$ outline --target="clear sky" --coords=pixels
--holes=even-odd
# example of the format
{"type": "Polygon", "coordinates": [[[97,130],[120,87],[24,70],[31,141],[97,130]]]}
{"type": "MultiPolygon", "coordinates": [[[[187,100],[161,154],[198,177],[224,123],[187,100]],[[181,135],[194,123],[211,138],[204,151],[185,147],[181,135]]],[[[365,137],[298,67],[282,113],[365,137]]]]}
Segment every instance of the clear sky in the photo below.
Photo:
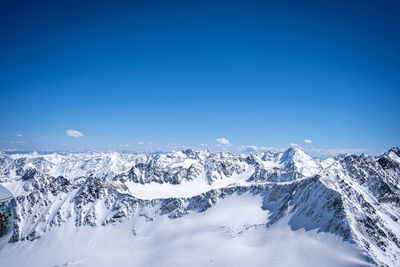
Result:
{"type": "Polygon", "coordinates": [[[31,1],[27,2],[6,0],[0,4],[0,149],[5,150],[41,150],[70,151],[93,150],[167,150],[184,146],[228,150],[262,150],[266,147],[283,148],[295,142],[310,151],[349,151],[378,153],[400,144],[400,1],[129,1],[31,1]]]}

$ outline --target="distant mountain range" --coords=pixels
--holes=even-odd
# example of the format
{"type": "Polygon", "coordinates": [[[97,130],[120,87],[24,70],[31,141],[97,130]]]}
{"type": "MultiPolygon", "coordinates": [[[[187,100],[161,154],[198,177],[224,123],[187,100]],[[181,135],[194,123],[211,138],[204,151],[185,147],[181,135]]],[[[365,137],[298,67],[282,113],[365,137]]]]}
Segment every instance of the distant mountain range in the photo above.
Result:
{"type": "MultiPolygon", "coordinates": [[[[66,225],[72,225],[76,229],[87,227],[103,229],[109,226],[130,225],[132,236],[141,236],[138,217],[149,223],[166,218],[172,223],[197,214],[205,213],[226,200],[240,198],[260,199],[259,209],[266,217],[256,222],[248,222],[235,228],[222,225],[234,237],[256,229],[271,229],[285,220],[293,231],[300,229],[332,234],[361,251],[365,258],[365,264],[384,266],[400,266],[400,148],[394,147],[381,156],[355,155],[342,155],[334,158],[320,159],[312,158],[299,148],[291,148],[283,152],[265,152],[235,155],[230,153],[188,150],[157,154],[83,153],[41,155],[37,153],[21,154],[7,154],[0,152],[0,183],[11,191],[15,197],[11,203],[15,210],[14,230],[9,247],[19,244],[33,244],[50,233],[59,231],[66,225]]],[[[7,255],[12,258],[12,249],[7,255]]]]}

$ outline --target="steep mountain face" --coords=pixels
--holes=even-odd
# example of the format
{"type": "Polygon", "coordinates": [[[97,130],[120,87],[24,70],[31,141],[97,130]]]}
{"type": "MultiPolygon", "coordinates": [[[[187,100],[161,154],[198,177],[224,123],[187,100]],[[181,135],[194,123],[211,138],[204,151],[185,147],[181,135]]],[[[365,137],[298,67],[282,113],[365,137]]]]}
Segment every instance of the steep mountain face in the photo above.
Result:
{"type": "Polygon", "coordinates": [[[39,238],[68,224],[73,224],[77,229],[84,226],[95,227],[132,223],[132,235],[136,234],[138,226],[136,222],[142,219],[151,222],[165,216],[172,220],[204,212],[226,199],[236,196],[250,196],[263,199],[260,208],[268,214],[268,218],[260,224],[246,225],[232,235],[239,236],[251,229],[263,227],[269,229],[282,220],[287,220],[292,230],[302,229],[334,234],[362,249],[368,256],[368,261],[379,266],[399,266],[400,257],[400,149],[395,147],[381,156],[372,157],[349,155],[325,160],[313,159],[298,148],[291,148],[282,153],[269,152],[246,155],[235,155],[231,153],[187,150],[154,155],[132,155],[113,153],[94,153],[61,155],[17,154],[12,155],[0,154],[0,182],[16,195],[12,203],[15,210],[14,232],[10,242],[35,242],[39,238]]]}

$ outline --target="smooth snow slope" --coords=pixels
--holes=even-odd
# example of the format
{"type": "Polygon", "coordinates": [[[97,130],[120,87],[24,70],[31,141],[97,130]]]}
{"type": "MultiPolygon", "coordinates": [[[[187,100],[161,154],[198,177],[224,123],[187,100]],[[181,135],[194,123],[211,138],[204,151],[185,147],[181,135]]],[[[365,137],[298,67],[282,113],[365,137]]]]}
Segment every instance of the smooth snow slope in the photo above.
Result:
{"type": "Polygon", "coordinates": [[[250,169],[239,174],[234,174],[228,179],[216,180],[211,184],[207,183],[206,176],[204,172],[194,181],[184,181],[177,185],[171,184],[162,184],[154,182],[143,184],[131,182],[125,182],[125,184],[128,188],[130,193],[135,197],[141,199],[152,199],[165,198],[176,197],[174,198],[190,197],[202,194],[213,189],[217,189],[226,187],[230,185],[245,185],[247,178],[248,180],[254,171],[254,168],[248,168],[250,169]]]}
{"type": "Polygon", "coordinates": [[[164,215],[152,221],[146,221],[144,217],[135,217],[133,222],[99,228],[85,227],[75,228],[73,223],[67,223],[56,231],[52,231],[34,242],[13,243],[0,253],[1,262],[7,266],[120,266],[311,266],[370,266],[362,252],[350,244],[331,234],[300,230],[292,231],[288,223],[288,219],[282,220],[268,229],[264,227],[269,215],[267,211],[261,209],[262,198],[248,194],[239,196],[235,195],[228,197],[203,213],[195,213],[173,220],[164,215]]]}

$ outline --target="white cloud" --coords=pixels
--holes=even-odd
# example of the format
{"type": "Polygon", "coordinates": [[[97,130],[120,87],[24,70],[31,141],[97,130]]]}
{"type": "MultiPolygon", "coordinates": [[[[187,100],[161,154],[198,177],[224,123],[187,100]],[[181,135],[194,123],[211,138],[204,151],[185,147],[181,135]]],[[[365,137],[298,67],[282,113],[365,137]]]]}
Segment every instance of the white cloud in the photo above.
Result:
{"type": "Polygon", "coordinates": [[[142,145],[145,143],[141,141],[140,141],[138,142],[137,143],[137,144],[142,145]]]}
{"type": "Polygon", "coordinates": [[[219,144],[224,145],[229,145],[231,144],[230,141],[224,138],[219,138],[217,140],[216,138],[216,142],[219,144]]]}
{"type": "Polygon", "coordinates": [[[80,138],[84,136],[82,133],[76,130],[69,129],[67,130],[66,131],[66,135],[70,137],[76,138],[80,138]]]}
{"type": "Polygon", "coordinates": [[[15,134],[13,134],[13,136],[18,137],[23,137],[23,134],[19,133],[15,134]]]}
{"type": "Polygon", "coordinates": [[[309,144],[313,143],[312,142],[312,140],[310,139],[306,139],[305,138],[304,143],[309,144]]]}
{"type": "Polygon", "coordinates": [[[209,145],[207,144],[200,144],[201,147],[205,147],[209,145]]]}
{"type": "Polygon", "coordinates": [[[151,141],[147,141],[146,143],[151,146],[155,146],[158,144],[151,141]]]}

